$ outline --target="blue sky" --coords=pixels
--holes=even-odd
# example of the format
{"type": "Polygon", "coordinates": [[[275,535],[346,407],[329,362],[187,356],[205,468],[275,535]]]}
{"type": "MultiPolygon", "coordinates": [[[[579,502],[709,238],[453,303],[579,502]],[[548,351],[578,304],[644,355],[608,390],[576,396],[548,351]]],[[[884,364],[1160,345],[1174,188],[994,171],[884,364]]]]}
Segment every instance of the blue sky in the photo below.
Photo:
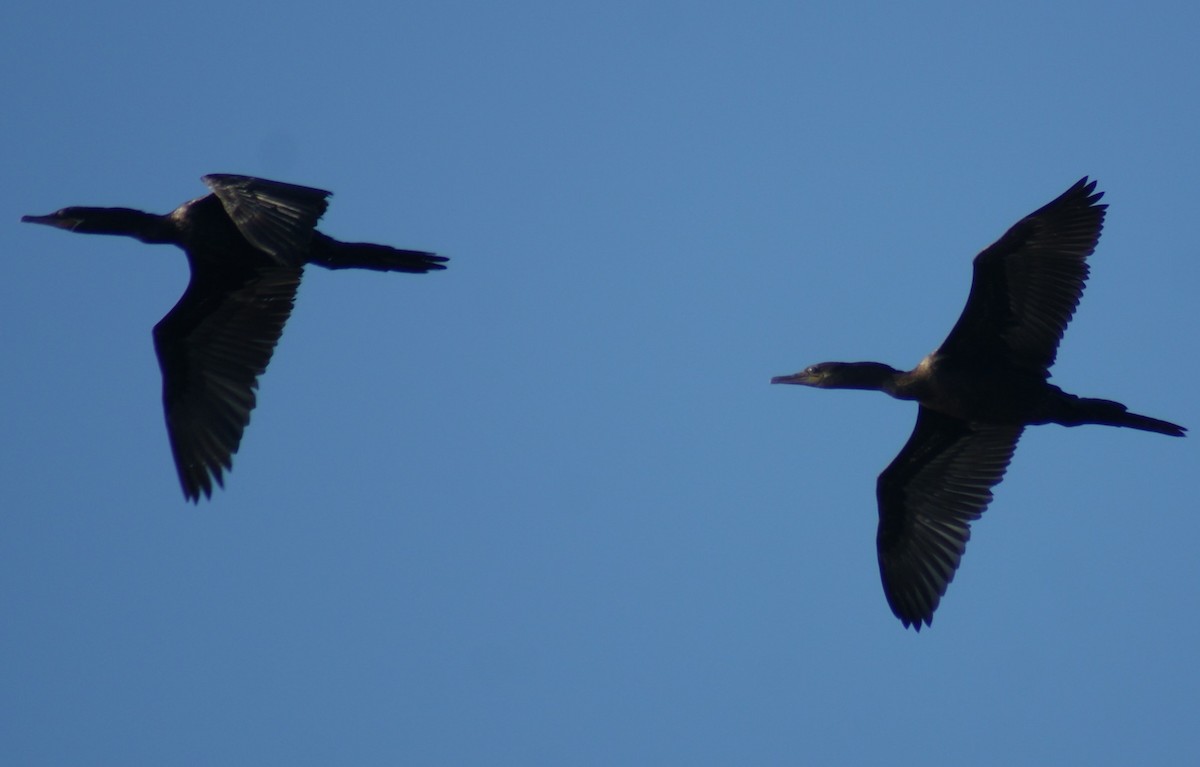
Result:
{"type": "Polygon", "coordinates": [[[1098,179],[1111,207],[1087,292],[1061,349],[1054,380],[1073,393],[1119,399],[1135,410],[1197,428],[1196,218],[1200,76],[1194,3],[867,4],[611,2],[251,4],[16,3],[1,26],[0,332],[7,361],[0,385],[7,438],[0,448],[0,760],[7,764],[576,764],[1182,764],[1199,758],[1197,441],[1108,428],[1031,428],[930,629],[905,632],[884,603],[875,562],[875,479],[908,438],[916,408],[876,394],[770,387],[768,379],[824,359],[875,359],[907,368],[940,343],[963,307],[974,254],[1086,173],[1098,179]],[[197,508],[183,502],[167,447],[150,329],[183,292],[187,264],[178,250],[18,224],[20,216],[80,203],[165,211],[205,191],[198,178],[213,171],[252,174],[334,190],[322,230],[335,237],[436,250],[452,258],[448,271],[423,277],[309,270],[225,490],[197,508]]]}

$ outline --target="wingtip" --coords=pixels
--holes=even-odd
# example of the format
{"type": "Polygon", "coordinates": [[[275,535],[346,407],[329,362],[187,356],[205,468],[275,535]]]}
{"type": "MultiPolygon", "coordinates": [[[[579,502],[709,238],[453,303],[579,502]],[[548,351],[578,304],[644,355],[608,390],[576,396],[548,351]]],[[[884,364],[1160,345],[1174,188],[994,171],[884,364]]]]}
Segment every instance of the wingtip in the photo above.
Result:
{"type": "Polygon", "coordinates": [[[911,629],[919,634],[921,629],[926,626],[931,626],[933,619],[933,610],[936,610],[936,604],[933,609],[926,612],[919,609],[908,609],[906,610],[898,609],[895,604],[889,604],[895,617],[899,619],[902,625],[906,629],[911,629]]]}
{"type": "Polygon", "coordinates": [[[1104,191],[1095,191],[1098,184],[1098,180],[1089,178],[1089,176],[1085,175],[1071,187],[1064,196],[1077,196],[1085,198],[1087,203],[1102,210],[1108,205],[1096,205],[1102,199],[1105,193],[1104,191]]]}
{"type": "Polygon", "coordinates": [[[201,176],[201,181],[206,185],[210,187],[222,185],[226,185],[232,182],[246,179],[248,177],[238,174],[215,173],[211,174],[206,174],[201,176]]]}

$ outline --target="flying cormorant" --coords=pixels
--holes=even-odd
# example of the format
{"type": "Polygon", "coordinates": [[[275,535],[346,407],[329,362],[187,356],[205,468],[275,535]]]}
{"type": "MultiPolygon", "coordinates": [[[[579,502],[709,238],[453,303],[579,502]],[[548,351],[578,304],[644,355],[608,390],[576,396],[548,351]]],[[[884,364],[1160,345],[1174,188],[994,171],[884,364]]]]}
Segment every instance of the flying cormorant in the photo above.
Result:
{"type": "Polygon", "coordinates": [[[1096,182],[1083,178],[1059,197],[1023,219],[975,258],[972,286],[962,315],[942,345],[907,373],[876,362],[822,362],[793,375],[774,377],[772,383],[882,391],[896,398],[920,403],[916,423],[908,442],[876,481],[879,516],[877,551],[884,592],[891,609],[906,627],[927,625],[955,574],[970,535],[970,523],[980,517],[992,499],[992,488],[1001,481],[1025,426],[1052,423],[1068,426],[1098,424],[1131,428],[1183,437],[1184,427],[1127,411],[1126,406],[1110,400],[1076,397],[1047,382],[1059,343],[1081,297],[1088,274],[1087,259],[1098,243],[1107,205],[1097,203],[1104,193],[1094,193],[1096,182]]]}
{"type": "Polygon", "coordinates": [[[264,372],[291,311],[305,264],[312,263],[331,269],[353,268],[419,273],[443,269],[446,259],[429,252],[395,249],[384,245],[340,242],[314,229],[331,193],[323,190],[240,175],[219,174],[202,177],[212,193],[185,203],[166,216],[124,208],[69,207],[45,216],[24,216],[21,221],[43,224],[75,232],[130,236],[147,243],[177,245],[185,251],[192,275],[179,303],[154,327],[153,338],[163,378],[163,401],[169,439],[185,497],[192,501],[211,496],[213,479],[223,486],[223,470],[228,470],[256,402],[257,377],[264,372]]]}

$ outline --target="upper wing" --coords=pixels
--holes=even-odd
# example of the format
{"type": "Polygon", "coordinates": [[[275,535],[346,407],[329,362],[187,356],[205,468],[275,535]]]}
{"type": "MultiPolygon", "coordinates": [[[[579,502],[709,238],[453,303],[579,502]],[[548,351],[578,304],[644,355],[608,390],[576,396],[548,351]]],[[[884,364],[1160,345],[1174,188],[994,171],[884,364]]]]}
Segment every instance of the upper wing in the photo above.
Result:
{"type": "Polygon", "coordinates": [[[231,455],[236,452],[256,401],[257,376],[264,372],[291,311],[302,272],[300,267],[271,267],[253,270],[221,290],[196,290],[192,282],[174,308],[154,328],[154,341],[163,377],[163,401],[170,444],[186,498],[197,501],[201,492],[210,497],[213,479],[222,484],[222,470],[231,468],[231,455]]]}
{"type": "Polygon", "coordinates": [[[203,175],[202,180],[214,193],[243,236],[257,248],[272,256],[282,265],[302,265],[305,261],[295,256],[307,253],[316,223],[327,209],[330,192],[318,189],[244,176],[225,174],[203,175]]]}
{"type": "Polygon", "coordinates": [[[1021,220],[975,258],[973,280],[968,300],[960,318],[940,348],[938,353],[976,365],[1013,367],[1045,377],[1055,359],[1059,342],[1081,298],[1088,272],[1087,257],[1093,253],[1099,238],[1107,205],[1097,203],[1104,193],[1093,193],[1097,183],[1084,177],[1058,198],[1021,220]]]}
{"type": "Polygon", "coordinates": [[[877,495],[880,519],[877,537],[878,557],[885,595],[894,614],[907,626],[931,623],[932,615],[958,567],[970,535],[969,522],[979,518],[992,499],[991,489],[1002,480],[1023,429],[1019,426],[999,426],[968,423],[921,406],[913,433],[903,449],[877,480],[877,495]]]}

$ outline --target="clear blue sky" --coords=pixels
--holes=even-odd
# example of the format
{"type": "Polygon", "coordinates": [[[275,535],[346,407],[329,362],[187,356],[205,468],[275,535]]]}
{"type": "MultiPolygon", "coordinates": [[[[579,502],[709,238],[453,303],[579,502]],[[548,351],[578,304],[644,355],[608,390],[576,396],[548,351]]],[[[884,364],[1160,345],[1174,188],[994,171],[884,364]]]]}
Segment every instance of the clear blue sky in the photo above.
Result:
{"type": "Polygon", "coordinates": [[[906,632],[885,605],[876,567],[874,480],[908,438],[916,408],[876,394],[770,387],[768,379],[824,359],[875,359],[907,368],[940,343],[963,307],[974,253],[1086,173],[1098,179],[1111,207],[1088,289],[1053,372],[1059,385],[1196,428],[1200,68],[1196,3],[850,3],[543,2],[55,4],[17,0],[0,28],[0,249],[3,444],[0,450],[0,761],[12,765],[368,765],[1183,764],[1200,760],[1198,441],[1115,429],[1040,427],[1027,432],[930,630],[906,632]],[[448,272],[418,276],[309,270],[225,490],[197,508],[184,503],[168,453],[150,330],[182,293],[188,270],[179,250],[18,224],[19,216],[81,203],[165,211],[206,191],[198,178],[213,171],[252,174],[334,190],[322,230],[337,237],[436,250],[452,258],[448,272]]]}

